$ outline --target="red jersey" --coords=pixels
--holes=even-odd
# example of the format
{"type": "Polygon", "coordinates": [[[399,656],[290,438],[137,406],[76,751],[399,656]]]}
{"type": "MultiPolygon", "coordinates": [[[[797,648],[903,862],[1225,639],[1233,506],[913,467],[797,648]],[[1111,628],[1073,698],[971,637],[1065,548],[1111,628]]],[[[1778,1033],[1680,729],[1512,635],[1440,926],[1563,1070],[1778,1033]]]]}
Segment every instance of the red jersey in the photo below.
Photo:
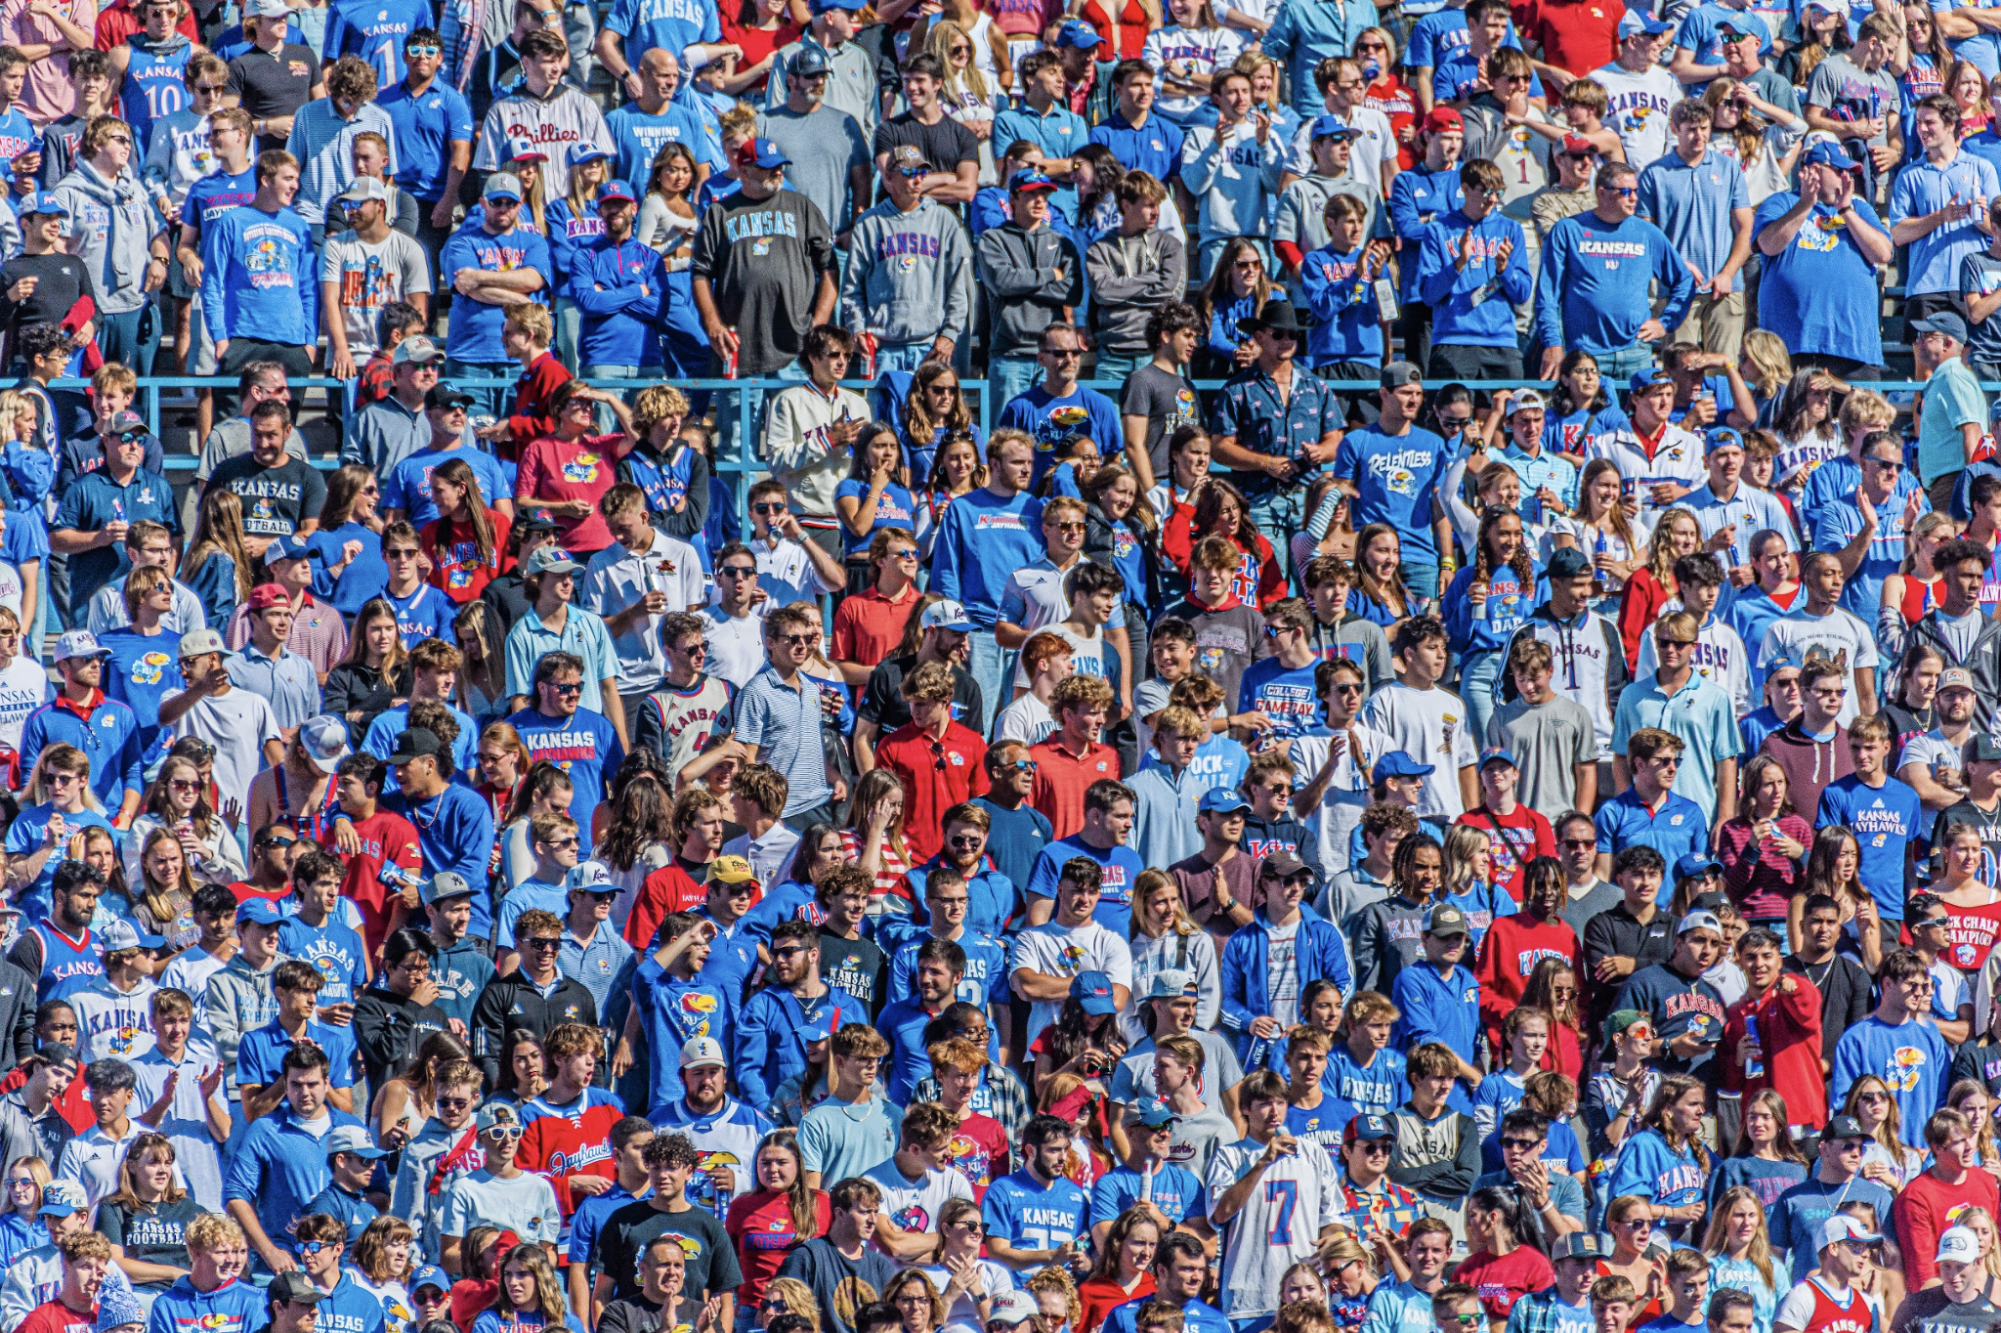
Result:
{"type": "Polygon", "coordinates": [[[980,1201],[992,1181],[1010,1173],[1011,1157],[1009,1142],[1004,1126],[990,1117],[968,1112],[947,1144],[948,1164],[960,1170],[973,1186],[976,1201],[980,1201]]]}
{"type": "Polygon", "coordinates": [[[1556,1278],[1551,1262],[1537,1249],[1523,1244],[1504,1257],[1483,1250],[1470,1256],[1457,1270],[1454,1280],[1474,1287],[1481,1304],[1490,1317],[1502,1320],[1516,1301],[1528,1293],[1544,1290],[1554,1285],[1556,1278]]]}
{"type": "Polygon", "coordinates": [[[1542,923],[1527,913],[1496,917],[1482,940],[1474,971],[1480,983],[1480,1013],[1496,1056],[1505,1060],[1506,1048],[1501,1039],[1501,1025],[1508,1012],[1518,1005],[1534,967],[1545,958],[1556,957],[1569,962],[1581,985],[1587,974],[1582,964],[1581,946],[1574,929],[1560,918],[1542,923]]]}
{"type": "Polygon", "coordinates": [[[1455,822],[1477,828],[1488,833],[1492,882],[1505,890],[1518,906],[1523,901],[1523,883],[1526,865],[1537,856],[1556,856],[1556,848],[1552,825],[1546,816],[1520,803],[1510,815],[1500,815],[1483,806],[1462,814],[1455,822]]]}
{"type": "Polygon", "coordinates": [[[562,549],[594,554],[612,543],[611,533],[597,507],[600,499],[616,482],[615,465],[627,442],[623,435],[613,434],[567,440],[550,435],[537,439],[522,449],[515,486],[516,508],[534,508],[533,498],[587,502],[591,508],[586,515],[551,515],[558,528],[557,540],[562,549]]]}
{"type": "Polygon", "coordinates": [[[645,878],[632,906],[622,933],[624,939],[636,949],[649,950],[662,920],[671,913],[697,910],[705,902],[706,888],[697,873],[705,878],[708,870],[707,864],[688,862],[677,856],[671,864],[654,871],[645,878]]]}
{"type": "Polygon", "coordinates": [[[576,1201],[569,1183],[575,1177],[589,1175],[616,1182],[616,1156],[610,1144],[611,1129],[625,1114],[624,1104],[616,1095],[602,1089],[587,1087],[579,1098],[565,1107],[553,1105],[544,1097],[534,1098],[523,1107],[524,1128],[518,1159],[523,1167],[549,1177],[565,1219],[573,1212],[576,1201]]]}
{"type": "MultiPolygon", "coordinates": [[[[735,1290],[739,1307],[754,1309],[761,1303],[763,1292],[793,1249],[812,1237],[797,1235],[786,1194],[760,1190],[734,1199],[728,1211],[724,1228],[735,1246],[743,1279],[735,1290]]],[[[824,1235],[832,1223],[830,1197],[825,1191],[813,1190],[816,1218],[815,1235],[824,1235]]]]}
{"type": "MultiPolygon", "coordinates": [[[[1808,1277],[1804,1284],[1813,1305],[1799,1333],[1875,1333],[1879,1322],[1877,1309],[1864,1294],[1852,1288],[1847,1291],[1844,1299],[1838,1300],[1828,1292],[1822,1278],[1808,1277]]],[[[1785,1303],[1792,1303],[1789,1295],[1785,1303]]]]}
{"type": "Polygon", "coordinates": [[[489,507],[487,517],[492,529],[492,555],[484,561],[480,559],[477,543],[469,527],[462,531],[442,518],[425,525],[420,534],[420,546],[432,565],[428,581],[460,605],[476,600],[490,581],[514,563],[506,554],[511,526],[509,517],[489,507]]]}
{"type": "Polygon", "coordinates": [[[904,834],[914,858],[922,864],[943,851],[942,816],[947,809],[987,792],[990,784],[983,765],[987,747],[978,734],[957,721],[949,721],[942,739],[910,722],[883,738],[876,751],[877,765],[892,771],[901,779],[905,795],[904,834]]]}
{"type": "Polygon", "coordinates": [[[1780,1092],[1795,1123],[1817,1129],[1826,1123],[1829,1113],[1826,1084],[1821,1069],[1822,1047],[1822,995],[1807,978],[1789,973],[1761,997],[1746,996],[1728,1009],[1719,1050],[1727,1054],[1719,1062],[1722,1090],[1750,1095],[1769,1086],[1780,1092]],[[1747,1037],[1746,1017],[1755,1021],[1764,1069],[1758,1077],[1746,1078],[1742,1062],[1726,1057],[1747,1037]]]}
{"type": "MultiPolygon", "coordinates": [[[[363,936],[371,956],[382,946],[396,917],[391,899],[399,895],[398,887],[384,883],[383,867],[392,865],[415,876],[421,876],[422,856],[415,827],[401,815],[379,808],[373,816],[352,823],[362,845],[361,851],[346,859],[341,894],[355,903],[363,917],[363,936]]],[[[322,835],[322,848],[329,853],[337,855],[337,840],[330,826],[322,835]]]]}
{"type": "Polygon", "coordinates": [[[1052,826],[1051,842],[1070,837],[1082,829],[1084,822],[1084,797],[1089,786],[1098,781],[1123,777],[1116,749],[1101,742],[1088,745],[1081,759],[1060,744],[1060,731],[1029,749],[1029,757],[1038,764],[1027,803],[1050,819],[1052,826]]]}
{"type": "Polygon", "coordinates": [[[96,1309],[94,1303],[89,1313],[78,1313],[57,1300],[50,1300],[32,1310],[18,1327],[15,1333],[95,1333],[96,1309]]]}
{"type": "Polygon", "coordinates": [[[890,598],[871,587],[842,601],[836,610],[832,626],[832,655],[835,660],[874,664],[896,655],[905,628],[919,597],[914,583],[906,587],[902,598],[890,598]]]}

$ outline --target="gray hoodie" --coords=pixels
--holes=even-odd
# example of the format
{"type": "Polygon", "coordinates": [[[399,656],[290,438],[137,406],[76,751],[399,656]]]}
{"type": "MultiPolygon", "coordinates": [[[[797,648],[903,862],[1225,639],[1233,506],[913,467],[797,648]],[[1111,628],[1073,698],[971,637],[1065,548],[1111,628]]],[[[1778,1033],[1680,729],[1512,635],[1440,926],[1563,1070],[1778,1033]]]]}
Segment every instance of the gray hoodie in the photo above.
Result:
{"type": "Polygon", "coordinates": [[[150,297],[144,286],[148,265],[150,240],[159,230],[159,215],[152,207],[138,177],[130,164],[115,182],[106,180],[89,162],[80,161],[53,190],[59,202],[68,209],[71,250],[89,266],[97,287],[97,306],[106,314],[122,314],[142,307],[150,297]]]}
{"type": "Polygon", "coordinates": [[[206,1006],[210,1033],[215,1041],[221,1063],[226,1073],[226,1087],[232,1096],[237,1092],[237,1053],[243,1034],[270,1023],[278,1014],[272,979],[279,963],[287,960],[283,953],[275,955],[269,966],[261,971],[252,968],[239,952],[207,981],[206,1006]]]}
{"type": "Polygon", "coordinates": [[[1182,299],[1188,270],[1182,241],[1170,232],[1152,228],[1129,238],[1115,231],[1090,244],[1084,260],[1092,294],[1091,323],[1097,334],[1099,351],[1130,355],[1147,353],[1146,324],[1162,303],[1182,299]]]}
{"type": "Polygon", "coordinates": [[[928,342],[941,334],[963,344],[970,325],[972,294],[972,247],[962,224],[950,210],[926,197],[908,214],[887,199],[864,212],[852,228],[849,258],[840,296],[839,322],[853,332],[874,334],[885,344],[928,342]]]}
{"type": "Polygon", "coordinates": [[[1062,308],[1082,305],[1085,291],[1081,259],[1073,242],[1047,224],[1031,233],[1012,221],[983,232],[976,244],[981,282],[992,306],[992,326],[989,336],[989,356],[1033,357],[1043,329],[1060,320],[1062,308]]]}

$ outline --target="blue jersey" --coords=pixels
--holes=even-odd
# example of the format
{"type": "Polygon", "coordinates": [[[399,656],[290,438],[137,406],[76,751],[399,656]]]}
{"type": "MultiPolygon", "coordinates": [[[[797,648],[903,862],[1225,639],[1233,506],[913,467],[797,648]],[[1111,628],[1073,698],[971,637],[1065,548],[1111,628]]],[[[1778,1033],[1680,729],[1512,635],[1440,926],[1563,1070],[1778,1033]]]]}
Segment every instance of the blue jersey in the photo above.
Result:
{"type": "MultiPolygon", "coordinates": [[[[1010,997],[1006,947],[987,935],[967,929],[956,942],[964,954],[967,963],[955,999],[983,1008],[991,1002],[1006,1002],[1010,997]]],[[[887,997],[892,1001],[904,1001],[913,998],[918,951],[930,936],[928,931],[922,931],[892,951],[887,997]]]]}
{"type": "Polygon", "coordinates": [[[607,796],[605,783],[624,761],[625,753],[615,729],[604,715],[581,708],[569,718],[552,717],[531,708],[522,710],[508,718],[535,762],[545,760],[558,764],[570,777],[574,789],[569,813],[578,823],[581,855],[588,855],[591,847],[590,826],[593,811],[607,796]]]}
{"type": "Polygon", "coordinates": [[[453,622],[459,609],[449,596],[430,583],[420,583],[411,594],[402,598],[383,588],[379,595],[389,603],[396,614],[398,628],[405,650],[409,649],[424,641],[436,638],[455,645],[456,639],[453,622]]]}
{"type": "Polygon", "coordinates": [[[104,977],[102,942],[87,927],[81,937],[73,939],[51,924],[44,922],[30,928],[41,944],[42,968],[36,982],[36,1005],[52,999],[65,999],[104,977]]]}
{"type": "Polygon", "coordinates": [[[1098,864],[1103,870],[1103,883],[1100,901],[1093,914],[1093,920],[1122,939],[1128,937],[1134,888],[1145,867],[1137,853],[1122,843],[1104,851],[1092,847],[1079,836],[1052,843],[1043,849],[1037,859],[1027,891],[1029,895],[1054,899],[1063,863],[1073,857],[1084,857],[1098,864]]]}
{"type": "Polygon", "coordinates": [[[1019,1249],[1046,1250],[1086,1237],[1091,1219],[1091,1207],[1083,1191],[1070,1180],[1060,1178],[1045,1186],[1025,1169],[999,1179],[989,1187],[981,1206],[987,1234],[1019,1249]]]}
{"type": "Polygon", "coordinates": [[[310,963],[322,974],[324,984],[318,996],[321,1006],[354,1002],[367,987],[366,952],[361,937],[353,929],[331,917],[317,927],[311,926],[294,914],[284,919],[279,927],[279,950],[289,957],[310,963]]]}
{"type": "Polygon", "coordinates": [[[1317,1142],[1331,1153],[1336,1151],[1346,1126],[1360,1114],[1353,1104],[1337,1097],[1325,1095],[1324,1088],[1320,1103],[1311,1109],[1293,1105],[1288,1107],[1284,1131],[1292,1136],[1317,1142]]]}
{"type": "Polygon", "coordinates": [[[1388,1116],[1410,1098],[1405,1055],[1389,1047],[1376,1053],[1366,1067],[1357,1062],[1346,1044],[1341,1042],[1332,1048],[1323,1085],[1330,1093],[1355,1106],[1364,1113],[1388,1116]]]}
{"type": "Polygon", "coordinates": [[[131,125],[136,145],[150,145],[152,124],[185,108],[191,99],[186,80],[187,66],[194,47],[176,32],[167,39],[165,50],[156,50],[142,32],[128,39],[128,63],[120,97],[120,116],[131,125]]]}
{"type": "Polygon", "coordinates": [[[1852,774],[1829,783],[1822,793],[1815,827],[1845,826],[1855,835],[1860,847],[1858,878],[1869,889],[1884,919],[1903,921],[1912,843],[1920,833],[1924,811],[1915,790],[1895,777],[1888,777],[1881,786],[1872,788],[1852,774]]]}
{"type": "MultiPolygon", "coordinates": [[[[376,70],[378,88],[390,89],[401,83],[407,69],[403,52],[404,39],[415,29],[434,27],[429,0],[336,0],[327,19],[322,53],[329,60],[348,54],[359,55],[376,70]]],[[[403,150],[399,135],[398,154],[403,150]]]]}

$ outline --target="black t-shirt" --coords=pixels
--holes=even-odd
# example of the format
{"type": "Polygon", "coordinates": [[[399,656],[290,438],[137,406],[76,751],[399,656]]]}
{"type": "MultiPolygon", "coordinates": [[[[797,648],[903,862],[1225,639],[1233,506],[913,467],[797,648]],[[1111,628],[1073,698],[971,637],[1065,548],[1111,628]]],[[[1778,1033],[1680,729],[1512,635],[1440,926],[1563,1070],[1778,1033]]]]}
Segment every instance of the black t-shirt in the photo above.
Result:
{"type": "Polygon", "coordinates": [[[740,192],[718,201],[704,213],[696,237],[690,274],[710,281],[721,323],[736,330],[739,340],[738,374],[746,377],[767,376],[797,361],[811,326],[813,305],[821,273],[832,274],[836,265],[831,229],[818,207],[803,194],[783,188],[766,200],[750,200],[740,192]]]}
{"type": "MultiPolygon", "coordinates": [[[[122,1247],[126,1257],[143,1262],[184,1268],[187,1262],[186,1227],[204,1211],[193,1198],[185,1196],[177,1201],[131,1210],[109,1198],[99,1206],[95,1229],[114,1244],[122,1247]]],[[[169,1283],[144,1284],[149,1289],[165,1290],[169,1283]]]]}
{"type": "Polygon", "coordinates": [[[876,158],[906,144],[914,144],[922,151],[934,170],[942,172],[953,172],[960,164],[979,161],[979,144],[977,138],[961,124],[948,116],[931,125],[922,124],[908,111],[880,123],[875,130],[871,150],[876,158]]]}
{"type": "MultiPolygon", "coordinates": [[[[241,99],[242,108],[256,120],[293,115],[311,99],[311,92],[320,63],[308,46],[286,42],[274,53],[255,48],[229,61],[227,90],[241,99]]],[[[285,147],[286,135],[260,135],[257,141],[258,151],[279,151],[285,147]]]]}
{"type": "Polygon", "coordinates": [[[84,295],[95,300],[97,293],[87,267],[77,257],[58,253],[28,255],[23,253],[0,266],[0,327],[11,333],[21,327],[36,323],[60,324],[84,295]],[[17,304],[6,295],[17,281],[29,277],[37,279],[35,291],[24,301],[17,304]]]}
{"type": "Polygon", "coordinates": [[[1200,421],[1200,405],[1194,385],[1183,375],[1167,372],[1149,363],[1133,371],[1127,378],[1120,406],[1122,415],[1144,415],[1147,419],[1146,447],[1155,477],[1163,479],[1169,476],[1169,443],[1175,430],[1185,424],[1192,424],[1200,421]]]}
{"type": "MultiPolygon", "coordinates": [[[[878,740],[910,721],[910,713],[901,692],[904,676],[917,668],[918,660],[916,653],[882,661],[870,674],[857,716],[879,726],[878,740]]],[[[953,718],[962,722],[980,717],[983,712],[983,698],[980,687],[967,672],[955,664],[951,667],[954,683],[953,718]]]]}
{"type": "Polygon", "coordinates": [[[243,454],[226,460],[215,469],[210,484],[224,486],[240,497],[246,535],[267,538],[291,534],[307,521],[317,519],[325,501],[325,483],[317,469],[287,454],[281,464],[268,468],[256,461],[255,454],[243,454]]]}
{"type": "Polygon", "coordinates": [[[640,1262],[650,1241],[666,1233],[684,1237],[682,1247],[687,1256],[684,1291],[716,1295],[734,1288],[743,1280],[735,1251],[721,1222],[706,1208],[692,1207],[680,1212],[656,1211],[650,1199],[635,1202],[616,1211],[604,1225],[599,1242],[602,1270],[615,1284],[613,1299],[629,1301],[643,1297],[638,1272],[640,1262]]]}
{"type": "Polygon", "coordinates": [[[820,934],[820,977],[827,985],[840,988],[867,1005],[872,1018],[879,1013],[886,999],[887,957],[881,948],[867,939],[850,939],[830,934],[823,929],[820,934]]]}

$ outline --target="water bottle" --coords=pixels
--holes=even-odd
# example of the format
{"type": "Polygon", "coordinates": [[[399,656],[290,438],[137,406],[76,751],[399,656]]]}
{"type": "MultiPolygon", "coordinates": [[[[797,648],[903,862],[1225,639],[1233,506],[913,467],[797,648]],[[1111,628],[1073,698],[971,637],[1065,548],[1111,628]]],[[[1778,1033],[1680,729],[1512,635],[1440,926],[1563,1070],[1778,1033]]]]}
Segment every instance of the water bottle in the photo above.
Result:
{"type": "MultiPolygon", "coordinates": [[[[1594,546],[1594,555],[1606,555],[1609,550],[1609,545],[1601,529],[1596,535],[1594,546]]],[[[1598,567],[1595,558],[1593,564],[1595,586],[1601,593],[1605,591],[1607,586],[1604,570],[1598,567]]]]}
{"type": "Polygon", "coordinates": [[[714,1203],[714,1210],[718,1220],[726,1221],[734,1195],[734,1188],[717,1187],[713,1189],[714,1203]]]}
{"type": "MultiPolygon", "coordinates": [[[[1766,1071],[1762,1058],[1746,1060],[1744,1072],[1747,1079],[1762,1077],[1766,1071]]],[[[1746,1040],[1754,1043],[1759,1040],[1755,1016],[1751,1014],[1746,1014],[1746,1040]]]]}

